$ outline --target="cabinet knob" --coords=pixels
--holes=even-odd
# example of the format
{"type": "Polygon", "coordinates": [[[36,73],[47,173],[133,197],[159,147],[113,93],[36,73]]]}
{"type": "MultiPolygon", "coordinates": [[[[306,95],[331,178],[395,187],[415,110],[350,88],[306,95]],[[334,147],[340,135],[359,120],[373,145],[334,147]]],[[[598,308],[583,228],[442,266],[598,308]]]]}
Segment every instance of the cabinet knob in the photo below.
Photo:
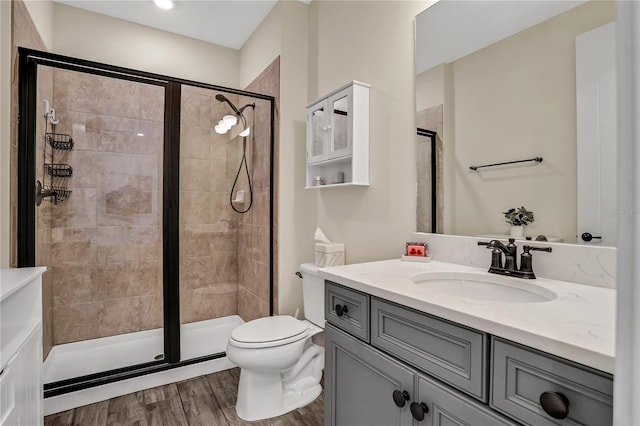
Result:
{"type": "Polygon", "coordinates": [[[425,403],[421,402],[422,403],[413,402],[410,406],[410,410],[413,418],[417,421],[421,421],[424,420],[425,416],[429,411],[428,407],[425,403]]]}
{"type": "Polygon", "coordinates": [[[394,390],[393,393],[393,400],[397,407],[401,408],[405,406],[405,402],[410,399],[410,394],[406,391],[394,390]]]}
{"type": "Polygon", "coordinates": [[[342,314],[348,313],[348,309],[347,305],[342,306],[344,305],[337,304],[335,307],[335,310],[338,317],[342,317],[344,315],[342,314]]]}
{"type": "Polygon", "coordinates": [[[556,419],[563,419],[567,417],[569,413],[569,401],[566,396],[559,392],[543,392],[540,396],[540,403],[544,411],[552,417],[556,419]]]}

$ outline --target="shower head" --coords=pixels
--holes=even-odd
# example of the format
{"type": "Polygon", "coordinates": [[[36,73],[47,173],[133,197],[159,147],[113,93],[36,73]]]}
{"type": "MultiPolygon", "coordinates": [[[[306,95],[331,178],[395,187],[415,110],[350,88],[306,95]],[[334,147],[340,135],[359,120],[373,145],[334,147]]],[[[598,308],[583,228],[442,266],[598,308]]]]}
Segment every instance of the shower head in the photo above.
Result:
{"type": "Polygon", "coordinates": [[[239,111],[235,105],[227,98],[223,95],[222,94],[218,94],[214,97],[220,102],[227,102],[232,109],[237,115],[241,115],[241,111],[239,111]]]}

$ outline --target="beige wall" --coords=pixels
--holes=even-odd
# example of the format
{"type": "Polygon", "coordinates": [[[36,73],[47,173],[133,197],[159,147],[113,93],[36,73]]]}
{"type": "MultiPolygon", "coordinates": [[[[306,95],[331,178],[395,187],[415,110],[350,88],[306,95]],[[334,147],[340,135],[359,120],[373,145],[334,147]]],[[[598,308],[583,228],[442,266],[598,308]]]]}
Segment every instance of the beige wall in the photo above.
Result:
{"type": "Polygon", "coordinates": [[[0,1],[0,268],[8,268],[10,264],[10,179],[11,133],[10,129],[11,117],[11,26],[11,15],[12,3],[7,1],[0,1]]]}
{"type": "MultiPolygon", "coordinates": [[[[445,112],[456,117],[452,126],[445,121],[445,131],[453,132],[452,137],[445,137],[444,142],[448,172],[446,179],[445,233],[468,235],[507,233],[509,225],[504,222],[502,211],[522,205],[535,212],[536,220],[526,228],[529,235],[559,236],[568,242],[575,242],[576,226],[576,119],[575,96],[575,36],[615,20],[615,2],[590,2],[449,64],[452,79],[445,81],[438,68],[419,75],[419,90],[440,85],[431,97],[439,98],[444,89],[455,93],[445,104],[445,112]],[[472,172],[469,166],[531,157],[542,156],[545,162],[534,167],[519,167],[472,172]]],[[[422,93],[417,103],[426,106],[422,93]]]]}
{"type": "Polygon", "coordinates": [[[53,8],[54,2],[51,0],[25,0],[24,4],[47,50],[52,50],[54,28],[53,27],[53,8]]]}
{"type": "Polygon", "coordinates": [[[117,19],[61,4],[54,3],[54,23],[53,52],[79,58],[171,76],[230,87],[238,87],[238,51],[205,42],[117,19]]]}
{"type": "MultiPolygon", "coordinates": [[[[370,156],[371,186],[363,188],[320,189],[315,192],[318,212],[317,224],[323,228],[329,238],[346,244],[347,263],[399,257],[408,234],[415,230],[416,207],[414,65],[414,17],[427,6],[427,2],[393,1],[378,2],[374,1],[313,1],[310,6],[312,18],[311,28],[317,27],[317,34],[311,34],[310,52],[315,64],[310,73],[310,86],[312,99],[351,80],[358,80],[371,84],[370,99],[370,156]]],[[[311,237],[299,234],[299,238],[311,241],[311,237]]],[[[301,178],[298,185],[304,185],[301,178]]]]}
{"type": "Polygon", "coordinates": [[[280,55],[280,95],[276,113],[279,119],[279,139],[276,154],[277,204],[277,281],[278,285],[276,309],[282,314],[293,314],[298,307],[302,310],[302,297],[300,281],[294,274],[301,263],[313,261],[313,234],[316,224],[315,194],[304,190],[305,170],[306,107],[308,84],[308,6],[298,1],[280,1],[273,9],[257,30],[244,45],[240,53],[241,82],[253,79],[271,60],[280,55]]]}

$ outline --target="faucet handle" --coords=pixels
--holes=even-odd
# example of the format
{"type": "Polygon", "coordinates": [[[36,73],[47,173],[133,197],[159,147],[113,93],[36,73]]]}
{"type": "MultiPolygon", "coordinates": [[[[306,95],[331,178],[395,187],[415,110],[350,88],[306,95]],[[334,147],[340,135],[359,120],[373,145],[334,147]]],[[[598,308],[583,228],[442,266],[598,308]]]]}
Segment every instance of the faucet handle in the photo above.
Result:
{"type": "Polygon", "coordinates": [[[487,246],[487,248],[492,248],[492,241],[488,242],[482,241],[478,241],[477,244],[479,246],[487,246]]]}

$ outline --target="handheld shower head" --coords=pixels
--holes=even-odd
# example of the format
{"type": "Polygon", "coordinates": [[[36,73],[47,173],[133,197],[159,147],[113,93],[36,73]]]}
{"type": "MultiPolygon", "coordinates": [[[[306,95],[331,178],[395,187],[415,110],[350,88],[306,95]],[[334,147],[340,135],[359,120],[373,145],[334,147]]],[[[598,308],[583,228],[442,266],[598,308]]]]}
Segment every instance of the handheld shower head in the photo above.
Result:
{"type": "Polygon", "coordinates": [[[225,102],[229,104],[229,105],[232,109],[237,115],[241,115],[241,113],[233,103],[227,98],[223,95],[222,94],[218,94],[214,97],[220,102],[225,102]]]}

